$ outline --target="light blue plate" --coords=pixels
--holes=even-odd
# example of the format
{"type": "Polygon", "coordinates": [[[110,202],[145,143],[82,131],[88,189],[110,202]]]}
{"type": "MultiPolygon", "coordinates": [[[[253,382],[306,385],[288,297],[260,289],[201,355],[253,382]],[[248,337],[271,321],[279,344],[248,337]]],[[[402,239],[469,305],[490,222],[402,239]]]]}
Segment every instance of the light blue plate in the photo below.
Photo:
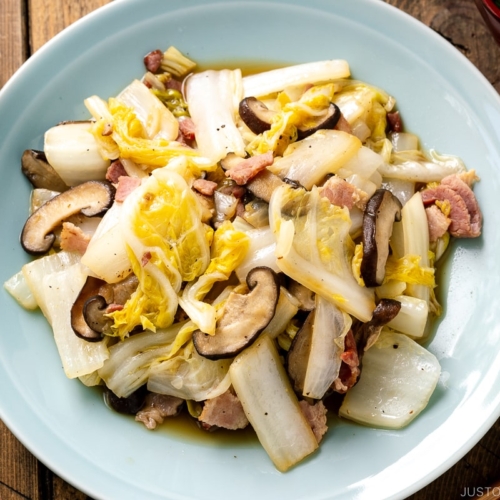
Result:
{"type": "Polygon", "coordinates": [[[41,148],[44,130],[62,120],[86,118],[83,99],[95,93],[106,99],[143,73],[142,58],[149,50],[175,45],[198,62],[235,64],[239,61],[303,62],[333,58],[347,58],[354,76],[383,88],[396,97],[407,128],[420,134],[423,147],[461,156],[469,168],[475,168],[483,180],[475,186],[485,218],[483,238],[455,243],[443,270],[440,297],[446,305],[446,315],[438,324],[429,349],[438,356],[448,380],[439,385],[426,411],[404,430],[397,432],[371,429],[336,420],[318,453],[285,475],[277,472],[259,445],[248,441],[223,446],[162,430],[150,433],[137,423],[107,410],[97,392],[65,378],[47,325],[40,315],[23,312],[3,289],[0,293],[0,417],[32,452],[59,475],[96,499],[218,499],[353,499],[404,498],[429,483],[462,457],[500,416],[500,246],[499,215],[500,99],[481,74],[456,50],[425,26],[379,0],[236,1],[170,0],[125,0],[113,3],[82,20],[46,45],[13,77],[0,94],[0,160],[1,196],[0,281],[5,281],[28,260],[17,240],[27,214],[29,187],[19,170],[20,158],[25,148],[41,148]]]}

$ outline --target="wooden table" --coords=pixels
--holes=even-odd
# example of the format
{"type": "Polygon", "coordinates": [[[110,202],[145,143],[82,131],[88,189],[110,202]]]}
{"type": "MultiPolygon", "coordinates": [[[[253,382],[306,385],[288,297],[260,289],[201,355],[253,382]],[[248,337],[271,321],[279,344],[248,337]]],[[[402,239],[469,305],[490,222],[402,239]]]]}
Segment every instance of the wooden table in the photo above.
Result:
{"type": "MultiPolygon", "coordinates": [[[[84,15],[109,2],[108,0],[0,0],[0,88],[26,59],[57,33],[84,15]]],[[[500,50],[489,33],[472,0],[386,0],[391,4],[410,14],[432,28],[471,60],[496,88],[500,92],[500,50]]],[[[0,421],[0,500],[92,500],[55,475],[26,450],[0,421]]],[[[469,495],[478,494],[484,499],[500,498],[500,419],[476,446],[458,463],[434,482],[411,497],[412,500],[452,500],[463,497],[466,486],[469,495]],[[487,487],[495,487],[488,496],[487,487]]]]}

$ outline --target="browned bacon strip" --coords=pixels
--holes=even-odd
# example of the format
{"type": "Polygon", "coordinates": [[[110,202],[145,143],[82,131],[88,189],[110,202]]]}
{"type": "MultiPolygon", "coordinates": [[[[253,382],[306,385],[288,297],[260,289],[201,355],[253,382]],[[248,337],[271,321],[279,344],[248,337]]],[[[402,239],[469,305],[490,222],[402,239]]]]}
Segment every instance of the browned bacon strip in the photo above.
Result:
{"type": "Polygon", "coordinates": [[[150,52],[144,56],[144,64],[147,70],[153,73],[155,73],[159,70],[163,56],[163,52],[158,49],[150,52]]]}
{"type": "Polygon", "coordinates": [[[351,329],[347,334],[344,341],[344,351],[341,356],[342,361],[338,378],[333,382],[332,389],[335,391],[342,394],[346,392],[355,385],[360,374],[359,361],[355,338],[351,329]]]}
{"type": "Polygon", "coordinates": [[[200,193],[207,196],[212,196],[215,191],[217,188],[217,183],[204,179],[196,179],[193,183],[193,188],[200,193]]]}
{"type": "Polygon", "coordinates": [[[90,241],[90,236],[84,233],[82,229],[70,222],[64,222],[62,225],[61,237],[61,241],[60,245],[62,250],[76,252],[82,255],[84,254],[90,241]]]}
{"type": "Polygon", "coordinates": [[[144,407],[135,415],[135,420],[143,423],[147,428],[151,430],[155,429],[157,425],[163,423],[165,417],[173,416],[177,415],[184,400],[176,397],[154,393],[149,393],[146,398],[144,407]]]}
{"type": "Polygon", "coordinates": [[[361,209],[365,207],[368,197],[365,193],[343,179],[334,175],[328,179],[320,189],[321,196],[326,197],[334,205],[351,209],[356,205],[361,209]]]}
{"type": "Polygon", "coordinates": [[[301,410],[312,429],[318,443],[319,443],[328,429],[327,424],[327,410],[322,401],[321,400],[312,405],[302,399],[299,404],[301,410]]]}
{"type": "Polygon", "coordinates": [[[435,242],[446,233],[451,222],[451,221],[436,205],[432,205],[425,209],[427,217],[429,230],[429,238],[430,242],[435,242]]]}
{"type": "Polygon", "coordinates": [[[450,212],[449,217],[451,220],[449,231],[452,236],[459,237],[470,237],[471,233],[471,224],[470,215],[464,200],[459,194],[450,187],[445,185],[440,185],[434,188],[426,189],[421,192],[422,199],[425,205],[429,205],[434,203],[437,201],[448,201],[450,204],[450,212]]]}
{"type": "Polygon", "coordinates": [[[195,125],[192,119],[187,117],[180,120],[179,121],[179,127],[180,131],[186,139],[190,140],[194,140],[195,138],[195,125]]]}
{"type": "Polygon", "coordinates": [[[274,160],[272,151],[269,152],[251,157],[252,158],[245,159],[226,171],[226,175],[235,181],[239,185],[244,185],[251,179],[268,166],[272,164],[274,160]]]}
{"type": "Polygon", "coordinates": [[[470,216],[470,222],[471,230],[470,237],[480,236],[482,224],[482,214],[480,210],[479,205],[473,191],[466,182],[463,181],[458,175],[454,174],[446,177],[441,181],[441,185],[445,185],[450,187],[458,194],[459,194],[464,201],[470,216]]]}
{"type": "Polygon", "coordinates": [[[123,202],[129,194],[141,184],[141,179],[134,177],[126,176],[122,176],[118,178],[118,183],[115,196],[115,201],[123,202]]]}
{"type": "Polygon", "coordinates": [[[208,430],[214,427],[223,428],[233,430],[245,428],[249,423],[239,399],[228,390],[225,393],[212,399],[205,401],[202,413],[199,417],[202,427],[208,430]]]}
{"type": "Polygon", "coordinates": [[[117,184],[121,176],[126,176],[128,175],[120,160],[114,160],[110,165],[106,173],[106,179],[112,183],[117,184]]]}

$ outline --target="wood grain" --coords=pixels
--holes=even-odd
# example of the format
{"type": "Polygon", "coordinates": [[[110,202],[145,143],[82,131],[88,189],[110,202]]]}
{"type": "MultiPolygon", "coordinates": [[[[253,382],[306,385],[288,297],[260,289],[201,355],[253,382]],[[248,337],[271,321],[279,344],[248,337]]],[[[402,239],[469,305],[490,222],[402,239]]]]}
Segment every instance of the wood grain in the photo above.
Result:
{"type": "Polygon", "coordinates": [[[10,77],[21,65],[27,58],[29,54],[26,34],[27,30],[24,13],[25,13],[24,4],[23,0],[0,0],[0,7],[0,89],[5,84],[10,77]]]}
{"type": "MultiPolygon", "coordinates": [[[[52,37],[84,15],[109,2],[111,0],[0,0],[0,88],[4,85],[22,63],[52,37]]],[[[498,91],[500,91],[500,50],[487,29],[472,0],[385,0],[390,4],[408,13],[433,29],[472,61],[498,91]]],[[[92,500],[58,477],[32,456],[10,432],[0,421],[0,500],[92,500]]],[[[479,492],[483,493],[479,498],[491,500],[500,498],[499,489],[485,490],[495,486],[500,489],[500,419],[484,437],[466,456],[430,485],[413,495],[408,500],[453,500],[464,497],[464,493],[470,493],[469,497],[479,492]]]]}
{"type": "Polygon", "coordinates": [[[36,51],[45,43],[65,28],[87,14],[108,3],[111,0],[52,0],[49,2],[46,0],[29,0],[29,5],[30,45],[32,53],[36,51]]]}

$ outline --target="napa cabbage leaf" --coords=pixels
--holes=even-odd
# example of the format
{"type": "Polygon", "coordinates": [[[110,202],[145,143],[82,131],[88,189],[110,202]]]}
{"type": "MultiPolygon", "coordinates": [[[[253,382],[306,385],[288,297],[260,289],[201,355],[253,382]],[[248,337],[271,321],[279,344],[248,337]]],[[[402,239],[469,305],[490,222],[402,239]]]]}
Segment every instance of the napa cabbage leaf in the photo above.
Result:
{"type": "Polygon", "coordinates": [[[236,230],[231,222],[226,221],[215,231],[211,251],[211,260],[204,274],[194,281],[187,284],[179,300],[180,305],[201,331],[211,335],[215,334],[216,312],[214,306],[202,300],[216,282],[228,280],[232,272],[241,264],[247,253],[250,243],[250,238],[242,231],[236,230]]]}
{"type": "Polygon", "coordinates": [[[192,281],[204,273],[210,262],[210,247],[213,236],[213,229],[201,222],[201,208],[195,195],[189,188],[183,177],[167,168],[158,169],[127,197],[124,203],[120,222],[134,274],[138,277],[139,285],[122,310],[111,313],[114,323],[113,332],[123,338],[137,325],[153,330],[171,325],[178,305],[178,295],[183,281],[192,281]]]}
{"type": "Polygon", "coordinates": [[[353,274],[351,264],[354,251],[354,243],[349,234],[351,223],[348,210],[331,204],[327,199],[321,197],[317,187],[309,191],[302,189],[294,189],[288,185],[283,185],[273,192],[270,202],[270,221],[277,240],[276,254],[278,266],[284,273],[336,305],[342,310],[365,322],[370,320],[375,306],[373,291],[359,285],[353,274]]]}

